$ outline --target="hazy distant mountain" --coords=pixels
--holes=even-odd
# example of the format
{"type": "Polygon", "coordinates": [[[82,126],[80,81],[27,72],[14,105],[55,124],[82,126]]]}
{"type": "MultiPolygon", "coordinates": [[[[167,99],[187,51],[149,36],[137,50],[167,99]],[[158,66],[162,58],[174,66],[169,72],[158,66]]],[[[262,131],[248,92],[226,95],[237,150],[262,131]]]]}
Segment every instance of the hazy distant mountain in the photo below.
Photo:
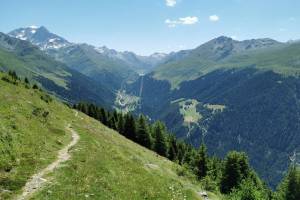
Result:
{"type": "Polygon", "coordinates": [[[92,80],[88,77],[76,71],[71,69],[64,64],[55,60],[46,54],[37,47],[31,44],[30,42],[14,38],[0,32],[0,69],[5,71],[12,70],[16,71],[18,75],[24,78],[26,75],[30,80],[38,82],[46,89],[51,92],[54,93],[62,99],[69,102],[87,101],[102,104],[108,107],[114,99],[114,93],[110,90],[92,80]]]}
{"type": "Polygon", "coordinates": [[[96,47],[95,49],[100,53],[109,57],[113,59],[118,60],[118,59],[123,61],[129,66],[135,70],[139,72],[147,72],[151,70],[156,66],[164,61],[168,54],[162,53],[155,53],[149,56],[141,56],[129,51],[120,52],[113,49],[110,49],[105,46],[101,47],[96,47]]]}
{"type": "MultiPolygon", "coordinates": [[[[140,73],[142,72],[144,73],[149,71],[162,62],[167,56],[167,54],[161,53],[155,53],[149,56],[141,56],[136,54],[132,52],[126,51],[122,52],[107,48],[107,46],[97,47],[90,45],[85,45],[90,47],[89,52],[93,49],[99,53],[99,57],[104,60],[103,63],[109,62],[111,64],[115,62],[114,66],[117,65],[122,68],[128,68],[128,70],[132,70],[136,71],[140,73]]],[[[50,32],[44,27],[31,26],[24,28],[19,28],[8,33],[10,36],[15,37],[22,40],[26,40],[37,46],[42,50],[47,51],[50,55],[54,55],[56,56],[65,50],[68,51],[63,54],[70,54],[72,53],[71,49],[78,48],[84,44],[78,44],[72,43],[61,37],[55,34],[50,32]],[[58,50],[60,52],[54,52],[58,50]]],[[[59,56],[61,61],[65,61],[59,56]]]]}

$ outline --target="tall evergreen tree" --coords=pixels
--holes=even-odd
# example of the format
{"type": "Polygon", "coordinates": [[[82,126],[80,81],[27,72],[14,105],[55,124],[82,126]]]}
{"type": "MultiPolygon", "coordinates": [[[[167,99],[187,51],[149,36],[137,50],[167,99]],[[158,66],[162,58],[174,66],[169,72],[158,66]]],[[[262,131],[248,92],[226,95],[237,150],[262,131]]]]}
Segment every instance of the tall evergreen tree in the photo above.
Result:
{"type": "Polygon", "coordinates": [[[25,77],[24,82],[27,84],[29,84],[29,81],[27,77],[25,77]]]}
{"type": "Polygon", "coordinates": [[[116,120],[115,119],[113,115],[111,115],[108,120],[108,126],[111,128],[115,130],[117,130],[116,120]]]}
{"type": "Polygon", "coordinates": [[[100,111],[102,119],[101,121],[104,125],[108,125],[108,119],[107,114],[104,108],[100,108],[100,111]]]}
{"type": "Polygon", "coordinates": [[[222,175],[220,186],[221,192],[226,194],[228,193],[234,188],[238,187],[241,182],[245,179],[249,177],[250,173],[250,169],[247,156],[245,153],[241,153],[234,151],[227,153],[227,155],[225,161],[225,166],[222,175]]]}
{"type": "Polygon", "coordinates": [[[286,196],[286,200],[300,200],[300,171],[296,166],[292,166],[289,171],[289,172],[287,176],[287,183],[285,195],[286,196]]]}
{"type": "Polygon", "coordinates": [[[149,128],[147,124],[146,119],[143,115],[140,115],[137,122],[137,142],[143,146],[149,149],[151,149],[152,145],[152,139],[150,133],[149,128]]]}
{"type": "Polygon", "coordinates": [[[124,123],[124,136],[131,140],[136,141],[137,137],[136,139],[136,126],[135,121],[132,115],[128,113],[129,114],[126,114],[124,118],[125,118],[124,123]]]}
{"type": "Polygon", "coordinates": [[[159,155],[167,157],[168,155],[168,148],[165,133],[165,129],[164,125],[160,122],[156,122],[154,126],[154,130],[155,140],[154,149],[159,155]]]}
{"type": "Polygon", "coordinates": [[[169,152],[168,156],[169,156],[168,158],[173,161],[177,160],[178,158],[178,146],[177,141],[174,135],[170,134],[169,141],[169,148],[168,152],[169,152]]]}
{"type": "Polygon", "coordinates": [[[119,114],[118,117],[117,127],[117,131],[121,134],[124,135],[124,118],[123,114],[119,114]]]}
{"type": "Polygon", "coordinates": [[[197,164],[196,162],[197,168],[197,174],[199,179],[200,179],[206,176],[207,175],[208,167],[208,162],[207,149],[204,143],[203,142],[200,146],[198,153],[197,164]]]}

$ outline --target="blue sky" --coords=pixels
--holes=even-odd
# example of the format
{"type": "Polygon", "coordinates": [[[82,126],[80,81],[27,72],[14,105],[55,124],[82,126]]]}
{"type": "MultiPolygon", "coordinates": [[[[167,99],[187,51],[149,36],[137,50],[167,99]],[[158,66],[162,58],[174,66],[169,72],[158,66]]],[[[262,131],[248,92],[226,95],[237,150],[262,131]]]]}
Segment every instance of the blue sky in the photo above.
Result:
{"type": "Polygon", "coordinates": [[[1,0],[0,31],[5,33],[16,28],[34,25],[47,27],[50,31],[62,36],[72,42],[83,42],[99,46],[105,45],[110,48],[133,51],[139,54],[146,55],[156,52],[167,52],[193,48],[213,38],[224,35],[241,40],[245,39],[269,37],[281,41],[285,41],[293,39],[300,39],[300,0],[294,0],[28,0],[24,1],[18,0],[1,0]]]}

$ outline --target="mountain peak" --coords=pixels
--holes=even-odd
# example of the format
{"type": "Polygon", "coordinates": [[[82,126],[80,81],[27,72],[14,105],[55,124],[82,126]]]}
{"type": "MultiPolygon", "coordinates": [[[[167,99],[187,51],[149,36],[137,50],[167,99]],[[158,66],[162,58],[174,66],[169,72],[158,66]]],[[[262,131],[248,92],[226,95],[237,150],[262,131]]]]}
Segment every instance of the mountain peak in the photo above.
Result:
{"type": "Polygon", "coordinates": [[[50,32],[47,28],[43,26],[39,26],[31,25],[31,26],[24,28],[19,28],[12,31],[7,34],[11,36],[22,40],[26,40],[39,47],[39,48],[43,50],[50,49],[56,49],[70,45],[72,44],[63,38],[55,34],[50,32]]]}
{"type": "Polygon", "coordinates": [[[267,48],[272,46],[281,44],[281,43],[275,40],[269,38],[255,39],[246,40],[242,41],[238,41],[226,36],[221,36],[211,40],[208,42],[201,45],[195,49],[193,50],[194,54],[195,54],[206,59],[208,59],[216,61],[223,59],[231,55],[245,51],[250,50],[258,49],[267,48]]]}
{"type": "Polygon", "coordinates": [[[230,37],[224,36],[220,36],[216,38],[213,40],[221,42],[228,41],[232,41],[234,40],[230,37]]]}

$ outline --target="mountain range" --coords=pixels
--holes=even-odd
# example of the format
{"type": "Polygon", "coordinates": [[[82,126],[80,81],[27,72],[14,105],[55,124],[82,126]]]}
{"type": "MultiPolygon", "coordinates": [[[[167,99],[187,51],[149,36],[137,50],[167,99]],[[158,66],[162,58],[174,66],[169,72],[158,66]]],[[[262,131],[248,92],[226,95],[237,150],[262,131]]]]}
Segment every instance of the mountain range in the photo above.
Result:
{"type": "Polygon", "coordinates": [[[186,141],[197,147],[204,140],[210,153],[222,157],[230,150],[246,151],[249,155],[251,164],[270,186],[275,187],[287,169],[289,162],[288,157],[294,151],[300,150],[299,126],[300,122],[300,81],[299,77],[300,61],[300,42],[293,42],[283,43],[268,38],[237,41],[225,36],[221,36],[190,50],[184,50],[168,54],[156,53],[149,56],[140,56],[131,52],[121,52],[105,47],[97,47],[87,44],[76,44],[48,31],[45,27],[28,27],[14,30],[7,34],[1,34],[0,47],[0,69],[5,70],[15,70],[22,76],[27,76],[58,96],[69,102],[87,101],[96,103],[110,108],[130,106],[133,113],[146,115],[152,120],[162,120],[177,137],[186,141]]]}

